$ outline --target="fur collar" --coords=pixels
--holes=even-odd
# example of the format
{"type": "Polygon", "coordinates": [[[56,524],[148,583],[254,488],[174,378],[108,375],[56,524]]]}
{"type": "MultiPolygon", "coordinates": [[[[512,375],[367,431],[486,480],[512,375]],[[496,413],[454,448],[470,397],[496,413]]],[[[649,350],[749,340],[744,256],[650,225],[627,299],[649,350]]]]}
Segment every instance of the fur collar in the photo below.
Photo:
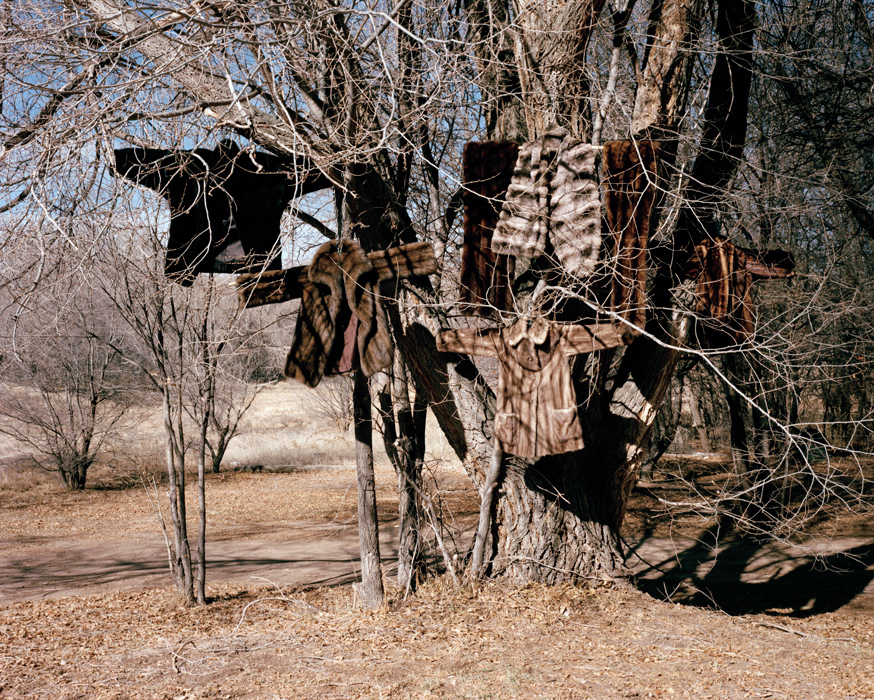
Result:
{"type": "Polygon", "coordinates": [[[550,329],[550,324],[545,319],[538,317],[533,319],[522,317],[512,326],[508,330],[507,338],[510,346],[516,348],[524,339],[529,339],[533,345],[538,346],[543,344],[547,339],[550,329]]]}

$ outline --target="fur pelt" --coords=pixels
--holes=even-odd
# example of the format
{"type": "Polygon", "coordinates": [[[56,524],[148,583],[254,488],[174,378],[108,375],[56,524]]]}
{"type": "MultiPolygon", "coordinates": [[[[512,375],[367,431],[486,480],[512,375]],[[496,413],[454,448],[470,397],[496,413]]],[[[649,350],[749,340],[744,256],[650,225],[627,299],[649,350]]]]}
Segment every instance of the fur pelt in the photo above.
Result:
{"type": "Polygon", "coordinates": [[[348,323],[344,309],[348,308],[358,318],[357,341],[360,371],[369,376],[391,365],[393,358],[393,347],[384,310],[378,298],[378,274],[368,257],[355,241],[346,240],[341,242],[339,251],[337,241],[329,241],[319,248],[310,264],[307,275],[312,284],[304,286],[294,339],[288,355],[285,371],[286,375],[312,387],[317,386],[329,365],[343,355],[343,339],[348,323]]]}
{"type": "Polygon", "coordinates": [[[605,212],[608,228],[612,236],[612,258],[611,309],[638,327],[642,327],[646,320],[645,297],[646,273],[646,259],[651,213],[656,191],[658,143],[649,141],[614,141],[605,143],[603,153],[603,175],[605,212]]]}
{"type": "Polygon", "coordinates": [[[557,159],[556,173],[552,183],[551,215],[550,220],[550,238],[555,254],[565,271],[578,278],[585,278],[593,273],[597,264],[601,241],[601,209],[597,182],[595,176],[595,148],[568,135],[564,140],[557,159]]]}
{"type": "Polygon", "coordinates": [[[793,276],[795,264],[791,254],[780,250],[761,252],[737,247],[722,236],[697,244],[684,269],[685,276],[696,282],[696,309],[704,343],[712,348],[723,348],[742,343],[754,335],[753,303],[751,287],[754,282],[763,279],[787,278],[793,276]]]}
{"type": "Polygon", "coordinates": [[[465,145],[463,160],[464,243],[461,266],[459,302],[463,311],[472,315],[491,316],[497,311],[508,311],[513,305],[511,288],[516,260],[509,256],[492,252],[492,237],[513,172],[519,146],[513,142],[470,142],[465,145]]]}

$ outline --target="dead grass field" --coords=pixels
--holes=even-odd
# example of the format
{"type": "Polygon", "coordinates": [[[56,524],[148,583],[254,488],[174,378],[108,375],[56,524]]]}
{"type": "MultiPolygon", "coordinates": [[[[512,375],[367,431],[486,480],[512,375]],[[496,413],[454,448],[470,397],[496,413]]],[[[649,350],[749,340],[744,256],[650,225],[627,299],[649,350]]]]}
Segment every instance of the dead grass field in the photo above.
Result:
{"type": "MultiPolygon", "coordinates": [[[[632,550],[647,560],[628,559],[641,576],[640,591],[594,582],[580,587],[509,587],[501,582],[455,588],[446,577],[433,578],[412,598],[392,589],[385,610],[364,613],[357,605],[351,586],[270,585],[247,576],[209,574],[211,603],[204,608],[181,608],[165,574],[156,516],[138,477],[155,471],[161,435],[146,415],[129,441],[139,458],[115,469],[99,468],[90,477],[92,487],[78,494],[63,493],[52,478],[20,467],[22,455],[11,454],[0,476],[0,536],[3,557],[49,571],[67,547],[99,556],[126,542],[132,559],[148,543],[157,553],[150,585],[99,584],[86,596],[74,583],[31,600],[24,589],[0,605],[0,698],[100,699],[297,698],[874,698],[874,565],[872,520],[864,508],[855,516],[824,512],[809,525],[813,538],[792,547],[770,548],[729,536],[713,542],[713,524],[689,512],[670,513],[654,497],[655,487],[634,492],[626,535],[632,550]]],[[[264,392],[227,460],[241,467],[281,465],[285,472],[228,472],[208,478],[209,540],[216,547],[270,546],[276,550],[301,545],[321,551],[340,542],[355,542],[356,503],[353,442],[313,414],[299,389],[283,384],[264,392]]],[[[477,497],[439,433],[429,428],[429,473],[441,490],[463,544],[477,509],[477,497]]],[[[658,480],[671,481],[680,472],[700,484],[725,471],[725,464],[676,457],[666,461],[658,480]]],[[[384,529],[390,534],[396,514],[395,477],[383,455],[377,454],[378,501],[384,529]]],[[[854,465],[842,467],[852,479],[854,465]]]]}

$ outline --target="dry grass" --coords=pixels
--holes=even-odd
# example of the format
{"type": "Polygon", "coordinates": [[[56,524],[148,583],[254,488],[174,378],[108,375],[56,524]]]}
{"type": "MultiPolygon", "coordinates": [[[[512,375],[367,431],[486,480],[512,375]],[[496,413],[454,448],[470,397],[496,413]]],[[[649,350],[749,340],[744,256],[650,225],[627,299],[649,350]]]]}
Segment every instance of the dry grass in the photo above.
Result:
{"type": "Polygon", "coordinates": [[[597,586],[511,589],[495,582],[477,590],[449,588],[443,580],[434,580],[409,601],[394,597],[381,612],[361,612],[349,587],[303,591],[220,587],[208,608],[179,608],[172,594],[158,590],[15,604],[0,611],[0,694],[5,698],[43,697],[108,699],[257,698],[267,700],[317,698],[744,698],[874,698],[874,635],[868,618],[823,618],[788,622],[760,616],[729,618],[718,613],[657,602],[639,593],[597,586]]]}
{"type": "MultiPolygon", "coordinates": [[[[212,602],[205,608],[181,608],[172,589],[153,589],[20,602],[0,607],[0,698],[191,700],[195,698],[246,698],[265,700],[317,698],[798,698],[874,698],[874,627],[871,609],[853,605],[826,611],[758,605],[758,613],[732,616],[708,608],[661,602],[640,592],[601,585],[511,588],[500,582],[457,588],[437,577],[406,600],[393,588],[383,611],[363,612],[350,586],[309,590],[228,584],[209,585],[212,602]]],[[[240,467],[264,465],[264,473],[227,472],[207,478],[210,538],[257,536],[281,541],[292,536],[294,523],[354,525],[356,517],[354,450],[350,435],[338,433],[330,421],[308,415],[307,390],[283,383],[261,394],[227,460],[240,467]]],[[[152,507],[138,481],[161,472],[161,434],[156,415],[145,412],[117,464],[95,466],[89,490],[64,493],[54,476],[34,470],[19,453],[0,472],[0,528],[5,554],[36,558],[48,543],[89,542],[98,550],[120,538],[155,537],[157,525],[152,507]]],[[[429,426],[428,469],[460,527],[470,524],[476,516],[477,496],[436,427],[429,426]]],[[[638,491],[631,500],[630,533],[697,534],[707,523],[689,514],[669,515],[648,492],[638,491]]],[[[383,522],[397,517],[396,481],[376,435],[378,504],[383,522]]],[[[688,461],[667,462],[661,480],[680,474],[700,483],[727,470],[725,464],[688,461]]]]}

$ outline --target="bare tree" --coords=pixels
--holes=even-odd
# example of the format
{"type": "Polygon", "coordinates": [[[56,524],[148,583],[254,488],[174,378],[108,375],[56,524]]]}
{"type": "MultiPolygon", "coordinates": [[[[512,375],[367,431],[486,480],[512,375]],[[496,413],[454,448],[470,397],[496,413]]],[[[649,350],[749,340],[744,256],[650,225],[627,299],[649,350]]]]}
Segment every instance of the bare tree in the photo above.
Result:
{"type": "Polygon", "coordinates": [[[17,276],[22,267],[27,268],[33,261],[33,250],[6,267],[4,298],[3,336],[5,350],[0,361],[0,371],[4,379],[0,389],[0,430],[32,449],[36,463],[44,469],[57,473],[63,485],[70,490],[84,490],[89,468],[102,457],[107,442],[126,424],[122,421],[132,403],[134,383],[117,348],[124,348],[128,343],[109,304],[84,284],[68,260],[45,261],[53,268],[52,281],[34,288],[32,275],[17,276]]]}
{"type": "MultiPolygon", "coordinates": [[[[739,401],[734,413],[739,457],[765,433],[792,441],[793,402],[821,354],[799,351],[800,309],[765,285],[758,294],[756,339],[726,351],[697,346],[690,332],[695,315],[694,290],[681,271],[694,245],[721,235],[745,246],[809,248],[810,310],[836,331],[820,348],[840,346],[837,318],[851,328],[861,307],[849,284],[822,307],[811,305],[841,277],[830,255],[850,249],[838,241],[818,248],[812,244],[817,230],[837,231],[835,203],[865,231],[870,201],[864,138],[843,150],[837,166],[826,162],[840,119],[823,122],[810,97],[844,97],[861,125],[868,116],[869,67],[842,83],[839,63],[870,66],[870,17],[864,3],[754,3],[749,0],[660,0],[656,1],[404,0],[367,5],[341,2],[139,4],[134,0],[81,0],[71,6],[30,0],[13,5],[5,54],[4,143],[5,205],[11,214],[54,212],[66,202],[94,202],[99,180],[72,176],[99,158],[89,144],[117,139],[176,148],[214,142],[232,133],[287,160],[288,175],[303,182],[316,169],[332,183],[340,234],[357,238],[368,252],[419,239],[432,241],[442,267],[432,284],[405,282],[382,293],[399,307],[394,339],[420,399],[428,403],[476,486],[487,492],[496,396],[470,358],[436,353],[434,333],[461,323],[452,305],[457,293],[461,146],[470,138],[530,140],[555,122],[583,140],[657,139],[661,142],[655,234],[650,242],[649,319],[631,346],[578,359],[574,372],[586,447],[574,453],[536,461],[506,457],[498,494],[490,570],[518,581],[557,581],[625,574],[619,535],[628,498],[650,445],[651,427],[683,356],[695,353],[739,401]],[[804,138],[777,141],[783,116],[804,127],[804,138]],[[834,61],[814,59],[826,37],[831,48],[851,47],[834,61]],[[793,213],[784,206],[787,177],[802,208],[793,213]],[[754,439],[740,439],[741,414],[748,414],[754,439]],[[788,152],[792,171],[776,163],[788,152]]],[[[559,281],[551,286],[549,299],[576,300],[589,315],[614,316],[592,288],[559,281]]],[[[848,418],[856,431],[868,421],[870,396],[847,402],[819,388],[840,422],[848,418]]],[[[414,428],[396,405],[398,437],[415,446],[414,428]]],[[[866,364],[845,354],[838,359],[845,377],[866,364]]],[[[762,481],[754,477],[734,498],[761,491],[762,481]]],[[[599,272],[608,279],[619,262],[606,257],[599,272]]],[[[870,254],[855,237],[853,256],[870,254]]],[[[184,311],[167,298],[172,314],[184,311]]]]}

